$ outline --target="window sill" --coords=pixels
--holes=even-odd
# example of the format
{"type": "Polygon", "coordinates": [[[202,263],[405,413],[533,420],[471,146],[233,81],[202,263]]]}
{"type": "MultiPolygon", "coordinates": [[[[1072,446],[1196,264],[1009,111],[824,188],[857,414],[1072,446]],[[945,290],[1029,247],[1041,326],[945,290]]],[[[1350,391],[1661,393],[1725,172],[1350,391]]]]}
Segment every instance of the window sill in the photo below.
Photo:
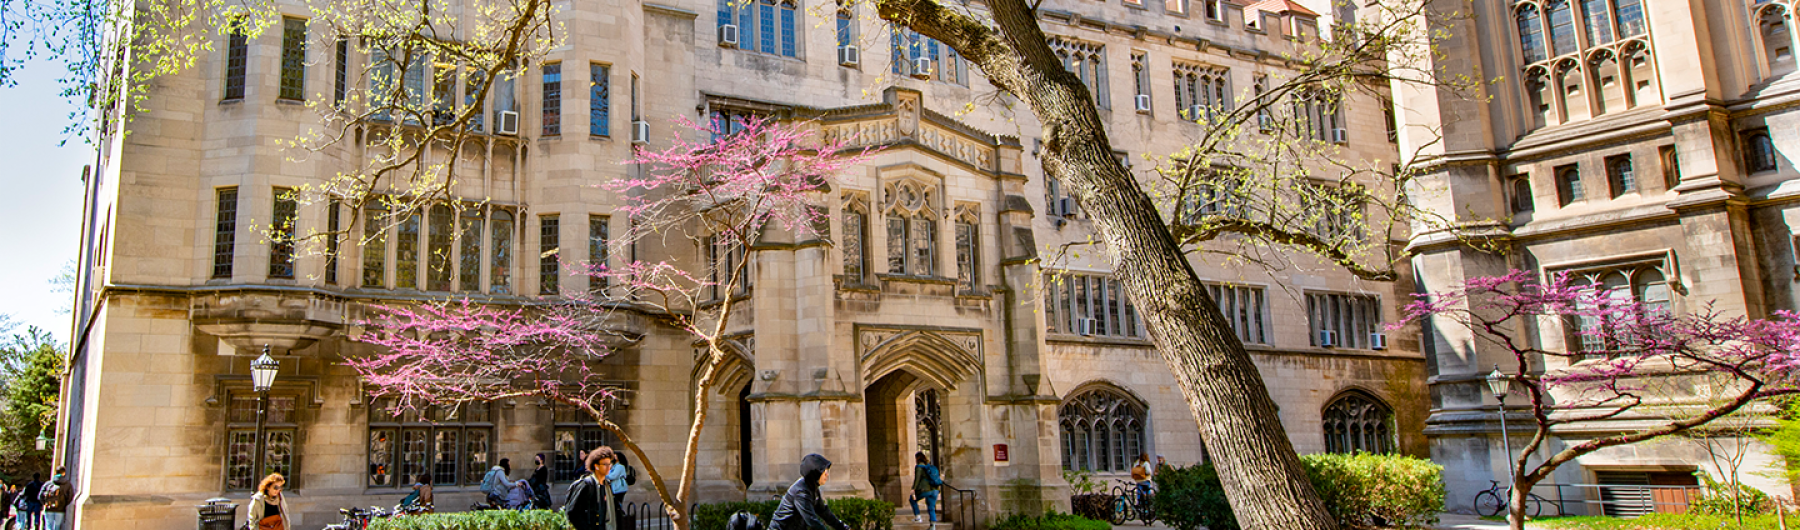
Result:
{"type": "Polygon", "coordinates": [[[1230,23],[1222,19],[1209,17],[1205,17],[1206,22],[1212,25],[1228,28],[1230,23]]]}
{"type": "Polygon", "coordinates": [[[1046,342],[1053,342],[1098,345],[1113,345],[1150,347],[1155,345],[1149,340],[1141,338],[1102,336],[1086,336],[1064,333],[1057,331],[1048,331],[1046,335],[1046,342]]]}
{"type": "Polygon", "coordinates": [[[609,135],[601,135],[589,134],[589,140],[594,141],[601,141],[610,143],[614,139],[609,135]]]}
{"type": "Polygon", "coordinates": [[[935,276],[898,275],[888,274],[876,274],[877,278],[885,282],[888,281],[929,284],[946,285],[954,286],[957,282],[954,278],[935,276]]]}
{"type": "Polygon", "coordinates": [[[279,105],[292,105],[305,107],[306,103],[304,100],[281,98],[276,98],[275,103],[279,105]]]}
{"type": "Polygon", "coordinates": [[[227,105],[239,105],[243,103],[244,99],[240,97],[240,98],[221,99],[218,104],[222,106],[227,105]]]}

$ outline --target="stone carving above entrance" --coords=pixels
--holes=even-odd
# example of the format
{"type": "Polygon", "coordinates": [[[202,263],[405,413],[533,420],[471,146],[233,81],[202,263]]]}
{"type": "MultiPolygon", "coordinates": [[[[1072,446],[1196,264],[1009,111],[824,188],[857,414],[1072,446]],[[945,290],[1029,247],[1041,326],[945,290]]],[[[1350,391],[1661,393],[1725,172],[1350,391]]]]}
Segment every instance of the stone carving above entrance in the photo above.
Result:
{"type": "Polygon", "coordinates": [[[874,327],[858,326],[856,335],[858,359],[864,384],[869,384],[896,370],[905,369],[946,389],[953,389],[961,382],[982,371],[982,331],[973,329],[874,327]]]}

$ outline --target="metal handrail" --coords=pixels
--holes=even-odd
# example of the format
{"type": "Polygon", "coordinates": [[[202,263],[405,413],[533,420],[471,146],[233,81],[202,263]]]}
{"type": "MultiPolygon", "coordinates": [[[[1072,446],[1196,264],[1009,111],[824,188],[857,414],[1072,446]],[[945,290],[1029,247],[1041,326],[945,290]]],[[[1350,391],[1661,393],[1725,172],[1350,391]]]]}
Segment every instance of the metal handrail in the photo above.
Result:
{"type": "MultiPolygon", "coordinates": [[[[950,518],[954,530],[975,530],[976,494],[971,490],[964,490],[951,485],[946,482],[941,485],[941,489],[956,494],[956,516],[950,518]]],[[[949,510],[942,509],[949,507],[949,496],[946,495],[940,509],[948,514],[949,510]]]]}
{"type": "Polygon", "coordinates": [[[1554,500],[1546,500],[1556,508],[1556,515],[1608,515],[1631,517],[1658,512],[1685,513],[1700,494],[1701,487],[1696,485],[1593,484],[1552,484],[1537,484],[1535,488],[1555,488],[1554,500]],[[1674,500],[1662,500],[1655,494],[1659,491],[1681,492],[1672,496],[1674,500]]]}

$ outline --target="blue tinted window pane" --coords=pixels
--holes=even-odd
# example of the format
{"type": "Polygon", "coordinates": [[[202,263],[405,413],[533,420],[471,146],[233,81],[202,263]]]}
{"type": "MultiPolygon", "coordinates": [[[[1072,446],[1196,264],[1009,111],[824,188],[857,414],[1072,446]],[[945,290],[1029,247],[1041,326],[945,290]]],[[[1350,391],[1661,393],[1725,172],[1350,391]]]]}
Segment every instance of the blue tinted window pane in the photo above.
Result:
{"type": "Polygon", "coordinates": [[[605,65],[593,64],[591,69],[590,120],[590,135],[610,136],[609,121],[609,67],[605,65]]]}
{"type": "Polygon", "coordinates": [[[760,4],[758,13],[761,25],[759,51],[772,54],[776,52],[776,34],[775,23],[776,19],[775,6],[768,4],[760,4]]]}
{"type": "Polygon", "coordinates": [[[781,39],[781,55],[791,57],[796,56],[796,33],[795,8],[785,5],[780,9],[781,39]]]}

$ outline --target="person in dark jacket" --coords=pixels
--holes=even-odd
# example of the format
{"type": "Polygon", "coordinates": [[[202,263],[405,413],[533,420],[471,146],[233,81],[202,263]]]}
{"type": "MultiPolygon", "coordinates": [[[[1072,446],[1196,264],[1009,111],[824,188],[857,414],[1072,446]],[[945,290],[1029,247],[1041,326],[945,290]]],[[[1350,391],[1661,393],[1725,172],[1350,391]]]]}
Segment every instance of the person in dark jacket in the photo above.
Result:
{"type": "Polygon", "coordinates": [[[840,521],[830,510],[820,490],[820,486],[828,481],[831,462],[821,455],[811,454],[803,458],[801,465],[802,477],[789,488],[772,516],[771,530],[848,530],[847,525],[840,521]]]}
{"type": "Polygon", "coordinates": [[[600,482],[609,472],[616,459],[613,450],[605,445],[585,454],[584,463],[589,473],[571,485],[563,510],[574,530],[618,530],[619,515],[616,511],[617,506],[613,498],[612,489],[600,482]]]}
{"type": "Polygon", "coordinates": [[[534,491],[533,507],[537,509],[549,509],[551,505],[550,484],[549,485],[550,473],[545,454],[540,453],[535,456],[536,466],[529,480],[529,484],[534,491]]]}

